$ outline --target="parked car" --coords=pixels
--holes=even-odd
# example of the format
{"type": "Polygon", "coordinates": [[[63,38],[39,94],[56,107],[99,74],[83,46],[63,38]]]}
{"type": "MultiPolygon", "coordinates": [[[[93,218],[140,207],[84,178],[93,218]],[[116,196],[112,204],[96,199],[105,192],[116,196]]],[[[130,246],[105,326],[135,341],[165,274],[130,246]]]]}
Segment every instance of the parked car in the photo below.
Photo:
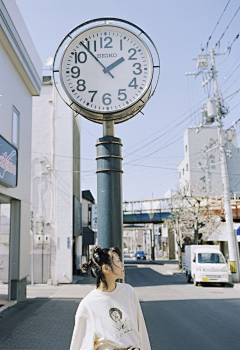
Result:
{"type": "Polygon", "coordinates": [[[124,248],[124,255],[128,254],[128,248],[124,248]]]}
{"type": "Polygon", "coordinates": [[[130,250],[130,256],[131,258],[135,256],[134,251],[132,250],[130,250]]]}
{"type": "Polygon", "coordinates": [[[145,255],[144,251],[139,251],[141,250],[137,251],[136,250],[135,258],[136,256],[137,260],[141,259],[142,260],[146,260],[146,253],[145,255]]]}

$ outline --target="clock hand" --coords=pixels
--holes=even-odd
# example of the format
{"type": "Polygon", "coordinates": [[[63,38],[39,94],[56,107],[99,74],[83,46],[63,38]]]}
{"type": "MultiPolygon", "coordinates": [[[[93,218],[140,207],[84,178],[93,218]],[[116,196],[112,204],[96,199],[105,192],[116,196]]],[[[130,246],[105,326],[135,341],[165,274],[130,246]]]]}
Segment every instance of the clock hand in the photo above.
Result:
{"type": "Polygon", "coordinates": [[[113,63],[108,66],[109,67],[104,68],[103,72],[105,73],[109,73],[110,69],[111,70],[124,61],[126,60],[122,57],[121,58],[117,60],[113,63]]]}
{"type": "MultiPolygon", "coordinates": [[[[105,70],[106,68],[98,59],[87,47],[87,45],[86,47],[82,41],[81,44],[92,56],[105,70]]],[[[108,73],[113,79],[114,77],[109,71],[108,73]]]]}

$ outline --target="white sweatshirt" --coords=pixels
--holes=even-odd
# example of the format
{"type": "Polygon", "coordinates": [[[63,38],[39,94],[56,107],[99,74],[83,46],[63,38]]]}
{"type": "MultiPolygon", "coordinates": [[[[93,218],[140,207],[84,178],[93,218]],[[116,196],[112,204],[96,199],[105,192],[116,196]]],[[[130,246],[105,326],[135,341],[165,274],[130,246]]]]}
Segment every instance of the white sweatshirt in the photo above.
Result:
{"type": "Polygon", "coordinates": [[[148,336],[141,308],[138,299],[134,290],[130,285],[122,283],[117,283],[116,289],[111,292],[105,292],[95,289],[88,294],[81,302],[77,310],[75,317],[75,326],[73,332],[70,350],[115,350],[132,346],[144,350],[151,350],[148,336]]]}

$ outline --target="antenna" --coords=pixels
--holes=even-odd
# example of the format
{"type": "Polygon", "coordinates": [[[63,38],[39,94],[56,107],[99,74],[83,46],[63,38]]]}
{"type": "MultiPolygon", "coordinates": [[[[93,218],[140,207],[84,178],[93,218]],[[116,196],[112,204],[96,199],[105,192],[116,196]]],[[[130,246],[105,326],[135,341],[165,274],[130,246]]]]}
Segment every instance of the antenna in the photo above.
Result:
{"type": "Polygon", "coordinates": [[[53,58],[52,57],[48,57],[45,61],[46,62],[44,62],[47,67],[48,67],[52,66],[53,62],[53,58]]]}

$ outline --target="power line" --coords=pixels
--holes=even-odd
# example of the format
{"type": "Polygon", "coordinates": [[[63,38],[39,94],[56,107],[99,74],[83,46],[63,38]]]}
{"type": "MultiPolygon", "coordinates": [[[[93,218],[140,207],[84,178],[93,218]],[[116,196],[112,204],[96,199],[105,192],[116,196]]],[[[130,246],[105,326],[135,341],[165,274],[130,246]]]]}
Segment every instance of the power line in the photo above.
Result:
{"type": "MultiPolygon", "coordinates": [[[[179,116],[169,123],[169,124],[162,128],[158,130],[149,136],[137,143],[132,146],[131,146],[125,151],[128,151],[133,148],[142,143],[146,140],[149,140],[149,138],[169,127],[170,125],[174,123],[190,111],[190,115],[172,128],[168,131],[167,132],[171,131],[180,124],[192,116],[195,112],[191,112],[192,108],[191,107],[190,109],[179,116]]],[[[202,103],[202,102],[206,100],[204,99],[199,102],[193,108],[196,107],[202,103]]],[[[164,135],[160,135],[159,137],[163,136],[164,135]]],[[[158,139],[157,137],[154,141],[158,139]]]]}
{"type": "Polygon", "coordinates": [[[229,47],[228,48],[230,53],[233,43],[239,38],[240,32],[239,32],[229,47]]]}
{"type": "Polygon", "coordinates": [[[240,5],[239,7],[233,16],[226,28],[220,38],[215,45],[216,47],[218,45],[228,29],[232,22],[235,17],[240,9],[240,5]]]}
{"type": "Polygon", "coordinates": [[[240,78],[240,74],[233,82],[223,93],[224,93],[229,90],[229,88],[240,78]]]}
{"type": "Polygon", "coordinates": [[[234,73],[240,66],[240,63],[236,68],[229,76],[220,86],[220,88],[223,86],[234,73]]]}
{"type": "MultiPolygon", "coordinates": [[[[208,40],[205,46],[207,49],[208,47],[209,41],[211,40],[212,36],[216,29],[220,21],[228,6],[230,2],[230,0],[229,0],[226,5],[219,19],[212,32],[211,35],[210,35],[208,40]]],[[[204,49],[201,50],[204,51],[205,47],[204,49]]]]}

